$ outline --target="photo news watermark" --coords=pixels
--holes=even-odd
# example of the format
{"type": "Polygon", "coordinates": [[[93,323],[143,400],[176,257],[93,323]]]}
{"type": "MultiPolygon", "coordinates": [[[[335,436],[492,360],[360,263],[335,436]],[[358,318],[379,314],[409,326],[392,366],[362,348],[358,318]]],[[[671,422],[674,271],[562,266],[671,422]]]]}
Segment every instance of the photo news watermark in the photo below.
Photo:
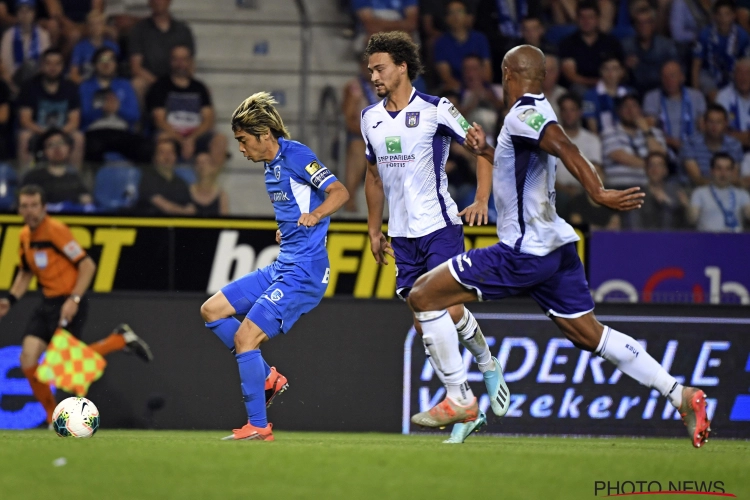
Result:
{"type": "Polygon", "coordinates": [[[695,480],[660,481],[656,480],[627,480],[623,481],[594,481],[594,496],[601,497],[619,497],[619,496],[668,494],[703,495],[707,496],[736,498],[736,495],[727,491],[724,481],[718,480],[699,481],[695,480]]]}

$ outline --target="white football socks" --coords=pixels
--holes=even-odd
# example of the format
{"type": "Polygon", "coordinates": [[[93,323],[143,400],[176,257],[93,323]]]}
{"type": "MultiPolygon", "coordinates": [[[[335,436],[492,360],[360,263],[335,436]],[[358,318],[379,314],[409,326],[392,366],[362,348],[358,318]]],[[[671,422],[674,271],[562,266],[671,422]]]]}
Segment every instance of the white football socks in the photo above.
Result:
{"type": "Polygon", "coordinates": [[[423,333],[423,342],[430,355],[430,361],[443,376],[448,397],[460,405],[465,405],[472,402],[474,396],[468,384],[466,371],[460,351],[455,327],[447,310],[441,311],[430,311],[414,313],[416,318],[420,323],[423,333]]]}
{"type": "Polygon", "coordinates": [[[669,399],[673,406],[679,409],[682,401],[682,386],[657,362],[653,359],[639,343],[634,339],[605,325],[599,345],[596,350],[596,354],[611,362],[621,371],[641,384],[654,389],[669,399]]]}
{"type": "Polygon", "coordinates": [[[472,353],[476,360],[479,369],[482,373],[496,369],[495,365],[491,358],[491,354],[483,334],[475,318],[468,308],[464,307],[464,313],[461,319],[455,325],[459,338],[460,343],[472,353]]]}

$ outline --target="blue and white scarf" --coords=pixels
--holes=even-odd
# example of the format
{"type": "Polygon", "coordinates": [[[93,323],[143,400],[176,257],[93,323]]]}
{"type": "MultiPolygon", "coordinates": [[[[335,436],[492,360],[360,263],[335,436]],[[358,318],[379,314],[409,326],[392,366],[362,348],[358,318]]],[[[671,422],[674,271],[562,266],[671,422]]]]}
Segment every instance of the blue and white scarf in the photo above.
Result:
{"type": "Polygon", "coordinates": [[[516,5],[515,18],[511,13],[508,3],[514,0],[496,0],[499,19],[498,28],[502,35],[511,38],[520,38],[520,21],[528,16],[528,7],[527,0],[515,0],[516,5]]]}
{"type": "MultiPolygon", "coordinates": [[[[685,87],[683,87],[681,94],[681,103],[680,126],[679,134],[678,138],[682,140],[692,135],[694,131],[694,121],[692,103],[685,87]]],[[[668,137],[675,137],[672,132],[672,129],[667,110],[667,98],[662,91],[661,98],[661,114],[660,118],[665,132],[668,137]]]]}
{"type": "Polygon", "coordinates": [[[23,39],[20,27],[17,26],[13,28],[13,52],[14,64],[18,66],[22,65],[24,61],[28,59],[36,61],[39,59],[40,53],[40,46],[38,29],[35,25],[31,31],[31,37],[28,54],[26,58],[23,39]]]}

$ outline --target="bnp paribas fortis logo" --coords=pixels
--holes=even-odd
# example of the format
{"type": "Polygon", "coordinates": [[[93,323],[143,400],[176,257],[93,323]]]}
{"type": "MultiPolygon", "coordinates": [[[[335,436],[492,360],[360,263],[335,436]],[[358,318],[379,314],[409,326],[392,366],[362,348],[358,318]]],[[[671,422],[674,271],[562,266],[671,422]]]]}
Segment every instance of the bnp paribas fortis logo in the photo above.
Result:
{"type": "Polygon", "coordinates": [[[402,153],[401,138],[400,136],[392,136],[390,137],[386,137],[385,139],[387,151],[388,154],[398,154],[402,153]]]}

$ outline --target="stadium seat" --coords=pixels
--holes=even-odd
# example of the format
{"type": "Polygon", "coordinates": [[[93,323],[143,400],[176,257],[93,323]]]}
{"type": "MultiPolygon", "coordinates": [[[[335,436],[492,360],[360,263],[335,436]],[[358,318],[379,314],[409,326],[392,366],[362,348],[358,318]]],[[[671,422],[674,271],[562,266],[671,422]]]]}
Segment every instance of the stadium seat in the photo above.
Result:
{"type": "Polygon", "coordinates": [[[133,207],[138,199],[138,189],[141,177],[141,171],[137,168],[131,166],[119,165],[105,165],[98,172],[95,179],[94,194],[94,199],[96,204],[102,211],[110,212],[133,207]]]}
{"type": "Polygon", "coordinates": [[[9,211],[14,207],[15,203],[16,192],[18,184],[18,176],[15,170],[7,164],[0,164],[0,211],[9,211]]]}
{"type": "Polygon", "coordinates": [[[192,166],[178,166],[175,170],[175,174],[182,179],[189,185],[193,184],[197,181],[197,177],[195,171],[192,166]]]}

